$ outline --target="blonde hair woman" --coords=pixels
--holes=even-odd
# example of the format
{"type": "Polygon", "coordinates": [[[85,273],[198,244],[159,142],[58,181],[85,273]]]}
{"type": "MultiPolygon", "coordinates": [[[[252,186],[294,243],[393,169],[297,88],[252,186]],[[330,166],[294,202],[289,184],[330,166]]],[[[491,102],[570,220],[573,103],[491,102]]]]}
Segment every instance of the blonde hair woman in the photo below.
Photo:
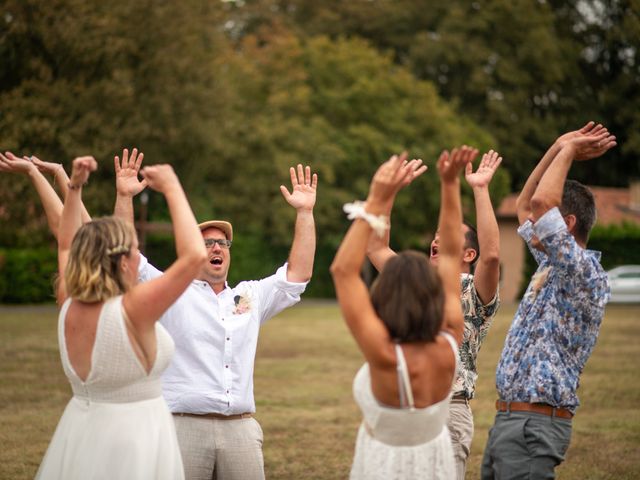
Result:
{"type": "Polygon", "coordinates": [[[464,148],[442,154],[437,164],[441,182],[441,203],[439,223],[441,245],[438,270],[431,266],[425,254],[417,252],[403,252],[387,262],[369,294],[360,276],[369,237],[374,234],[382,236],[388,228],[388,218],[381,216],[387,204],[414,174],[415,162],[406,162],[405,154],[393,157],[379,168],[372,181],[366,205],[356,204],[345,206],[354,222],[344,238],[331,267],[331,271],[343,316],[367,362],[354,378],[354,397],[363,414],[363,421],[359,430],[351,473],[351,479],[455,479],[455,467],[450,437],[446,426],[451,389],[455,374],[458,345],[462,338],[464,325],[460,299],[460,252],[462,248],[459,172],[471,158],[471,149],[464,148]]]}
{"type": "Polygon", "coordinates": [[[178,179],[169,165],[145,167],[143,174],[148,185],[165,196],[173,223],[178,258],[160,278],[138,285],[137,281],[140,256],[136,234],[131,225],[110,216],[81,225],[81,189],[97,165],[93,157],[81,157],[74,160],[58,233],[59,279],[57,298],[61,307],[58,332],[62,364],[74,394],[63,413],[36,478],[79,479],[105,478],[114,479],[183,479],[184,473],[172,418],[161,395],[160,374],[169,364],[173,351],[173,341],[157,321],[163,313],[182,293],[199,272],[206,259],[206,251],[194,217],[178,179]]]}

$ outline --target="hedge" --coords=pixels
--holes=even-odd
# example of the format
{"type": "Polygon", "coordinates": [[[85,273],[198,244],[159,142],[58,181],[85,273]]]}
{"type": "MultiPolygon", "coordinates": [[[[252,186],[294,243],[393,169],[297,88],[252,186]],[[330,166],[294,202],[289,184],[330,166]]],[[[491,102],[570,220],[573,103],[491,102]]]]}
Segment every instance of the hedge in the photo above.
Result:
{"type": "Polygon", "coordinates": [[[36,249],[0,249],[0,303],[31,303],[50,302],[55,300],[53,292],[55,279],[57,274],[57,252],[50,248],[40,248],[36,249]]]}

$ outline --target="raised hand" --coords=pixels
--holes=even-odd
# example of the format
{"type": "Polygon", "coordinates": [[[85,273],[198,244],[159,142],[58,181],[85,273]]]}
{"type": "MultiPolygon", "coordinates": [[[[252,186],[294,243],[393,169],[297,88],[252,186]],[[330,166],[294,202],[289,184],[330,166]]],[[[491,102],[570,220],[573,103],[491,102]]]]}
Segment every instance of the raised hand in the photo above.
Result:
{"type": "Polygon", "coordinates": [[[25,158],[20,158],[16,156],[10,152],[6,152],[4,155],[0,153],[0,171],[4,172],[13,173],[28,174],[32,169],[36,168],[32,163],[32,162],[25,158]]]}
{"type": "Polygon", "coordinates": [[[46,174],[50,174],[55,177],[57,174],[64,173],[66,178],[66,173],[61,163],[57,163],[44,161],[35,156],[32,156],[23,158],[30,160],[38,169],[41,173],[46,174]]]}
{"type": "Polygon", "coordinates": [[[164,194],[166,194],[169,189],[175,186],[179,186],[179,180],[170,164],[159,164],[145,167],[140,171],[145,180],[139,183],[147,185],[154,190],[164,194]]]}
{"type": "Polygon", "coordinates": [[[476,171],[477,172],[473,172],[473,167],[471,162],[467,163],[465,169],[465,178],[468,184],[473,188],[484,188],[489,185],[497,169],[503,160],[496,151],[492,150],[484,154],[476,171]]]}
{"type": "MultiPolygon", "coordinates": [[[[404,152],[399,155],[394,155],[387,161],[381,165],[373,176],[367,201],[387,202],[392,201],[395,196],[401,188],[411,183],[414,177],[416,170],[416,161],[407,162],[407,152],[404,152]]],[[[427,169],[425,168],[422,173],[427,169]]]]}
{"type": "Polygon", "coordinates": [[[69,183],[69,188],[73,189],[77,189],[86,184],[91,172],[97,170],[97,163],[93,156],[84,156],[82,157],[78,157],[73,160],[71,177],[69,183]]]}
{"type": "Polygon", "coordinates": [[[571,142],[576,149],[575,160],[582,161],[596,158],[602,155],[607,151],[617,145],[615,136],[611,135],[603,125],[590,121],[579,130],[568,132],[560,136],[555,142],[562,148],[571,142]]]}
{"type": "Polygon", "coordinates": [[[142,152],[138,153],[137,148],[133,148],[130,157],[128,149],[124,149],[122,155],[122,162],[118,156],[114,156],[114,164],[116,176],[116,190],[119,195],[129,196],[133,197],[142,191],[147,185],[146,179],[139,180],[138,175],[144,156],[142,152]]]}
{"type": "Polygon", "coordinates": [[[602,156],[607,151],[617,145],[615,136],[610,134],[607,130],[603,128],[597,133],[574,137],[567,143],[572,145],[575,149],[574,161],[585,161],[602,156]]]}
{"type": "Polygon", "coordinates": [[[428,166],[424,165],[422,159],[412,159],[411,161],[403,160],[403,166],[407,165],[410,171],[411,171],[411,175],[406,177],[403,182],[401,186],[403,188],[407,186],[411,183],[417,178],[427,171],[428,166]]]}
{"type": "Polygon", "coordinates": [[[291,166],[290,173],[292,188],[291,194],[283,184],[279,187],[286,201],[297,210],[312,210],[315,204],[317,187],[317,173],[311,174],[311,170],[308,165],[303,169],[303,165],[297,164],[297,171],[291,166]]]}
{"type": "Polygon", "coordinates": [[[467,164],[471,163],[478,153],[477,149],[465,145],[460,148],[454,148],[450,153],[446,150],[442,152],[438,160],[437,165],[438,172],[442,182],[449,183],[457,180],[460,172],[467,164]]]}

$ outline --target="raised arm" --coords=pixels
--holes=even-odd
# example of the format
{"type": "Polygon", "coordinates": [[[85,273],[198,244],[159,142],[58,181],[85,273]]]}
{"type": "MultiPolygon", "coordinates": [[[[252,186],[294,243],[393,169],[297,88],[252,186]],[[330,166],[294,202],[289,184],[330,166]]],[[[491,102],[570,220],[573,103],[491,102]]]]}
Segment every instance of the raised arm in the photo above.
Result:
{"type": "MultiPolygon", "coordinates": [[[[69,178],[62,164],[58,163],[44,161],[35,156],[28,157],[41,173],[52,175],[61,192],[63,200],[65,199],[69,189],[69,178]]],[[[82,223],[86,223],[91,221],[91,218],[83,203],[82,205],[81,212],[82,223]]]]}
{"type": "Polygon", "coordinates": [[[572,139],[581,137],[603,135],[606,141],[602,141],[599,145],[597,143],[577,153],[577,159],[584,160],[599,157],[615,145],[615,137],[608,135],[607,129],[600,124],[590,121],[579,130],[568,132],[560,136],[548,150],[528,178],[517,200],[516,205],[518,220],[521,225],[527,220],[532,211],[530,202],[542,177],[562,148],[572,139]],[[611,137],[613,139],[606,140],[611,137]]]}
{"type": "MultiPolygon", "coordinates": [[[[376,314],[371,302],[368,290],[360,275],[360,270],[364,261],[368,239],[373,232],[371,222],[381,225],[383,229],[389,227],[383,214],[389,201],[396,195],[402,184],[411,173],[400,157],[394,155],[378,169],[372,181],[366,204],[366,212],[363,204],[355,207],[353,215],[355,219],[342,242],[330,267],[340,308],[347,324],[366,359],[374,365],[396,360],[390,342],[389,333],[382,321],[376,314]]],[[[380,231],[373,234],[381,235],[385,232],[380,231]]]]}
{"type": "Polygon", "coordinates": [[[142,191],[148,185],[145,179],[140,180],[138,176],[144,155],[141,151],[139,154],[137,148],[133,148],[130,157],[128,149],[124,149],[122,155],[122,162],[118,156],[114,156],[114,164],[116,179],[116,200],[114,208],[114,216],[130,223],[134,225],[134,220],[133,197],[142,191]]]}
{"type": "Polygon", "coordinates": [[[465,171],[466,180],[473,190],[475,204],[478,239],[480,254],[474,273],[474,285],[483,304],[488,304],[496,296],[499,280],[499,256],[500,252],[499,231],[498,225],[489,194],[489,185],[502,160],[497,152],[492,150],[484,154],[476,172],[473,172],[472,163],[467,163],[465,171]]]}
{"type": "Polygon", "coordinates": [[[97,169],[97,163],[93,157],[89,156],[75,158],[72,165],[72,174],[68,185],[69,191],[65,199],[64,205],[60,221],[58,241],[58,267],[59,279],[56,297],[59,305],[67,298],[64,276],[73,239],[77,231],[82,226],[82,218],[81,214],[82,206],[82,189],[88,180],[90,173],[97,169]]]}
{"type": "MultiPolygon", "coordinates": [[[[390,248],[390,227],[382,237],[375,235],[370,235],[367,247],[367,257],[379,273],[382,270],[387,261],[397,254],[390,248]]],[[[403,187],[407,186],[426,171],[428,167],[422,163],[422,159],[414,159],[407,161],[407,152],[403,152],[400,156],[403,162],[403,166],[407,166],[412,174],[407,176],[402,186],[403,187]]],[[[383,214],[390,218],[395,198],[395,194],[383,207],[383,214]]]]}
{"type": "Polygon", "coordinates": [[[49,228],[56,239],[58,238],[58,231],[61,214],[62,214],[63,204],[53,188],[34,164],[26,158],[20,158],[9,152],[4,155],[0,153],[0,171],[10,173],[19,173],[27,176],[35,188],[38,195],[43,206],[49,228]]]}
{"type": "Polygon", "coordinates": [[[441,183],[441,201],[439,217],[440,247],[438,253],[438,272],[442,282],[445,295],[444,314],[442,329],[451,333],[456,339],[459,344],[462,340],[464,327],[462,308],[460,301],[461,289],[460,285],[461,263],[460,253],[463,248],[463,242],[461,234],[462,226],[462,214],[460,194],[460,173],[465,167],[477,154],[477,150],[470,147],[464,146],[459,149],[453,149],[450,154],[446,150],[441,154],[437,165],[441,183]]]}
{"type": "Polygon", "coordinates": [[[557,155],[542,177],[530,201],[532,218],[536,221],[548,211],[561,205],[564,185],[569,170],[574,160],[586,160],[595,158],[616,145],[615,137],[603,128],[598,133],[576,136],[565,142],[557,155]]]}
{"type": "Polygon", "coordinates": [[[296,209],[296,218],[294,236],[288,261],[287,280],[291,282],[308,282],[312,275],[316,244],[315,224],[313,210],[316,201],[317,179],[317,174],[312,174],[309,166],[303,168],[299,163],[297,170],[291,167],[290,172],[292,187],[291,193],[281,184],[280,189],[287,203],[296,209]]]}
{"type": "Polygon", "coordinates": [[[137,285],[126,293],[123,298],[123,305],[133,326],[140,332],[149,332],[153,327],[154,323],[180,296],[202,269],[207,257],[203,239],[185,194],[175,173],[170,165],[155,165],[143,169],[142,173],[151,188],[163,194],[167,202],[173,226],[177,257],[174,263],[159,277],[137,285]]]}

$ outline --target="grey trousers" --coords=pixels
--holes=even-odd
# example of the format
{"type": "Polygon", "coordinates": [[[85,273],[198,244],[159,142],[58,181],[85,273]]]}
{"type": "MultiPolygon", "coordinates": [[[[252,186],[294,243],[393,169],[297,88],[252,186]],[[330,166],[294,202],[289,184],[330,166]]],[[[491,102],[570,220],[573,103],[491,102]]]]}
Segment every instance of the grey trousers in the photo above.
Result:
{"type": "Polygon", "coordinates": [[[451,401],[450,406],[448,424],[447,424],[451,437],[454,453],[454,458],[456,466],[456,476],[457,480],[465,480],[466,462],[469,456],[474,432],[474,428],[473,415],[468,402],[451,401]]]}
{"type": "Polygon", "coordinates": [[[485,448],[481,472],[481,480],[510,480],[520,479],[524,480],[555,479],[555,467],[563,461],[570,442],[572,426],[572,421],[568,419],[553,417],[531,412],[497,412],[494,425],[490,430],[488,440],[485,448]]]}
{"type": "Polygon", "coordinates": [[[184,466],[186,480],[264,480],[264,466],[262,450],[263,432],[258,422],[253,418],[225,420],[174,415],[174,421],[184,466]]]}

